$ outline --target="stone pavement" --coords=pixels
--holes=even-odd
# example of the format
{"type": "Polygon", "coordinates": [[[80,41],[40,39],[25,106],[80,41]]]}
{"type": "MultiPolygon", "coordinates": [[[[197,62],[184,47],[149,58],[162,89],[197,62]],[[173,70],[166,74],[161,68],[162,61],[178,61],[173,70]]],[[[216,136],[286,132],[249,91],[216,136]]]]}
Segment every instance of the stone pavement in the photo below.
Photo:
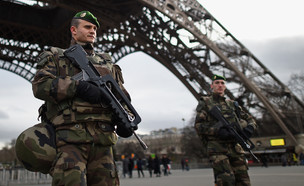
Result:
{"type": "MultiPolygon", "coordinates": [[[[121,186],[210,186],[214,185],[213,182],[213,178],[212,169],[194,169],[189,171],[173,170],[171,175],[167,176],[158,177],[154,177],[150,178],[147,171],[145,171],[145,178],[138,178],[136,171],[133,171],[133,178],[121,178],[121,186]]],[[[294,166],[288,167],[274,166],[266,168],[258,167],[250,167],[249,172],[251,180],[252,186],[304,186],[304,166],[294,166]]]]}
{"type": "MultiPolygon", "coordinates": [[[[150,178],[148,172],[149,171],[144,171],[145,177],[138,178],[137,171],[133,170],[133,178],[120,178],[121,186],[213,186],[213,178],[212,169],[207,168],[205,169],[191,169],[188,171],[176,170],[172,170],[169,176],[154,177],[150,178]]],[[[249,172],[251,180],[252,186],[304,186],[304,166],[289,166],[285,167],[279,166],[272,166],[267,168],[263,167],[250,167],[249,172]]],[[[31,185],[34,186],[50,186],[50,184],[42,184],[40,185],[31,185]]]]}

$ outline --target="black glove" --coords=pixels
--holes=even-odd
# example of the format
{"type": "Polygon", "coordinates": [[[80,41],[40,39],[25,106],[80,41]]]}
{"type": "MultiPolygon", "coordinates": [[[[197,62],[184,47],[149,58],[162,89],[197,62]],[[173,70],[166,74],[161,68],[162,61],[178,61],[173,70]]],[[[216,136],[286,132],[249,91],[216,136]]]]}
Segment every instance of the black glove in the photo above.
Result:
{"type": "Polygon", "coordinates": [[[124,126],[126,125],[120,124],[118,124],[116,130],[117,135],[121,136],[119,137],[127,138],[131,136],[132,136],[133,132],[128,128],[124,126]]]}
{"type": "Polygon", "coordinates": [[[217,134],[220,139],[223,140],[228,140],[233,139],[234,136],[233,135],[226,127],[221,127],[218,132],[217,134]]]}
{"type": "Polygon", "coordinates": [[[250,138],[252,135],[254,131],[254,130],[253,126],[249,125],[244,128],[243,129],[244,134],[245,132],[246,137],[250,138]]]}
{"type": "Polygon", "coordinates": [[[105,97],[105,96],[100,89],[96,86],[88,82],[84,81],[79,81],[79,83],[76,89],[76,96],[88,102],[93,104],[98,103],[109,103],[109,99],[105,97]]]}

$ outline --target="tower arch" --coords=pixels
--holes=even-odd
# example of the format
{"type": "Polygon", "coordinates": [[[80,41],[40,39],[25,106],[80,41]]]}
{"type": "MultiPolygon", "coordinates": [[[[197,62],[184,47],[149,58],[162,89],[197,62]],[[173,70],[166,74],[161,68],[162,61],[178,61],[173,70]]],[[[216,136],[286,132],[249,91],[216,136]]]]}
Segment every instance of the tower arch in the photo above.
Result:
{"type": "Polygon", "coordinates": [[[23,63],[28,74],[34,73],[35,63],[38,53],[48,46],[58,46],[64,48],[68,47],[67,41],[70,36],[68,32],[69,21],[74,14],[84,8],[93,12],[102,22],[98,35],[96,50],[106,51],[112,54],[114,61],[117,62],[126,55],[139,51],[144,52],[158,61],[177,77],[198,100],[201,95],[208,93],[212,74],[217,73],[224,74],[227,79],[229,90],[226,95],[230,98],[237,100],[250,111],[261,124],[259,135],[276,135],[266,128],[275,125],[280,129],[275,133],[286,134],[294,144],[298,143],[293,135],[303,133],[303,127],[297,128],[297,118],[304,119],[300,114],[304,108],[303,103],[251,52],[239,41],[209,12],[199,3],[195,0],[108,0],[101,3],[97,0],[87,1],[83,0],[73,1],[63,0],[59,1],[49,0],[40,0],[34,5],[26,5],[15,2],[1,1],[0,11],[4,12],[0,17],[0,21],[3,25],[0,29],[0,59],[5,63],[0,68],[6,68],[7,64],[11,63],[10,69],[13,73],[15,64],[20,70],[23,63]],[[11,12],[15,12],[15,16],[11,16],[11,12]],[[268,115],[272,117],[264,117],[268,115]]]}

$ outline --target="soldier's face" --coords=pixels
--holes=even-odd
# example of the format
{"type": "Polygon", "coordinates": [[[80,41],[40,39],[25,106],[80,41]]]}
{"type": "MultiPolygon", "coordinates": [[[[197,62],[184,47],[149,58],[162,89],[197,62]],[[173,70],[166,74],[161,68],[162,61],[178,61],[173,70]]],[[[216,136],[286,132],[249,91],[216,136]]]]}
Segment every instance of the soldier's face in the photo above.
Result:
{"type": "Polygon", "coordinates": [[[83,20],[79,20],[79,24],[77,27],[73,26],[71,28],[72,37],[77,41],[79,42],[86,43],[93,43],[95,42],[97,26],[87,21],[83,20]]]}
{"type": "Polygon", "coordinates": [[[213,91],[213,93],[220,94],[218,95],[224,96],[224,93],[226,89],[226,85],[224,80],[214,80],[211,85],[211,87],[213,91]]]}

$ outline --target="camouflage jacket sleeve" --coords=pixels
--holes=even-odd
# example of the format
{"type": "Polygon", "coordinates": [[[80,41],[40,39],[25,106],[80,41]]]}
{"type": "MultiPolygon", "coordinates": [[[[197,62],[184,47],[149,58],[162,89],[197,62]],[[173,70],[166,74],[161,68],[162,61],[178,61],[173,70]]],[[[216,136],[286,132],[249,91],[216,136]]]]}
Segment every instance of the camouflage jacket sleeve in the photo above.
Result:
{"type": "Polygon", "coordinates": [[[240,112],[240,124],[242,128],[247,127],[245,126],[251,125],[254,129],[255,131],[257,127],[257,125],[254,119],[251,115],[247,113],[239,106],[240,112]],[[241,124],[244,123],[246,124],[241,124]]]}
{"type": "Polygon", "coordinates": [[[33,81],[32,82],[32,87],[34,96],[39,99],[51,102],[57,103],[63,100],[71,98],[75,95],[76,89],[76,81],[72,80],[70,76],[60,77],[57,76],[59,70],[57,58],[58,56],[50,51],[45,51],[40,54],[38,58],[37,65],[37,71],[33,81]]]}
{"type": "Polygon", "coordinates": [[[116,80],[120,87],[122,91],[123,91],[130,101],[131,101],[131,98],[128,92],[125,88],[123,84],[124,84],[124,80],[122,74],[121,69],[118,65],[114,64],[113,66],[112,73],[113,76],[115,80],[116,80]]]}
{"type": "MultiPolygon", "coordinates": [[[[116,65],[113,65],[112,74],[115,80],[116,80],[124,94],[125,94],[130,101],[131,101],[131,98],[128,92],[123,85],[124,84],[124,80],[122,74],[121,69],[118,65],[114,64],[116,65]]],[[[125,103],[122,103],[123,106],[130,115],[133,116],[133,114],[130,110],[125,103]]]]}
{"type": "Polygon", "coordinates": [[[214,136],[218,130],[218,128],[215,123],[216,123],[208,113],[208,108],[203,98],[201,98],[196,109],[197,115],[196,113],[195,124],[195,128],[199,136],[202,137],[214,136]]]}

